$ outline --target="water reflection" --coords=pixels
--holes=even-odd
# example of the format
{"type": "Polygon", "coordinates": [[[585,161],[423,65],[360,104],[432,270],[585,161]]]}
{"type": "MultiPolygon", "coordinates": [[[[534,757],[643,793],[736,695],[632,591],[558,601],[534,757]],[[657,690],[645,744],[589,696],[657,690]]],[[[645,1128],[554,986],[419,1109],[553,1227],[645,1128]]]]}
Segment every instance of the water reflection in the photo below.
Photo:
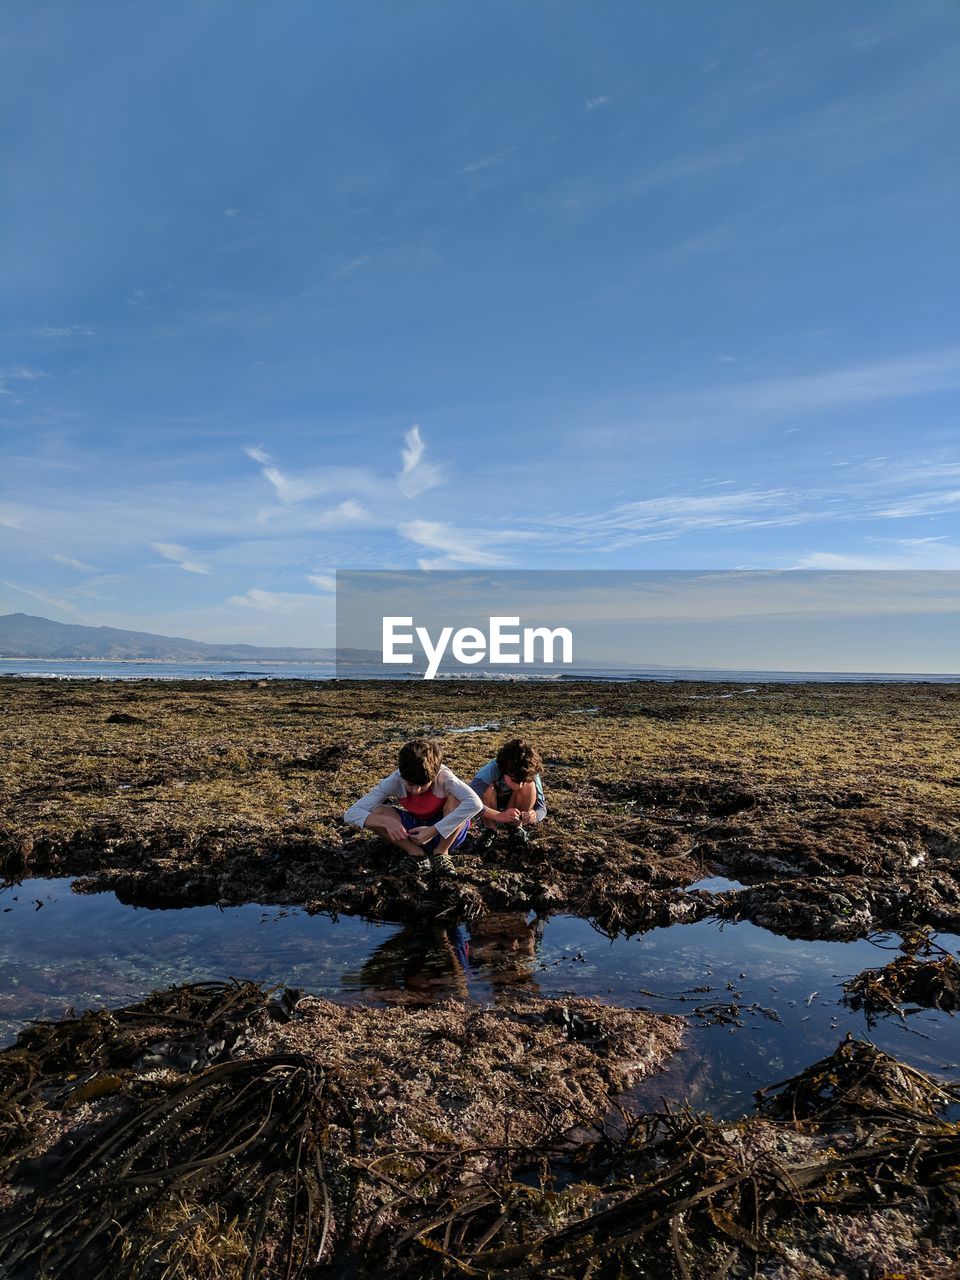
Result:
{"type": "Polygon", "coordinates": [[[466,998],[469,993],[466,972],[466,941],[464,928],[451,926],[447,928],[425,928],[403,927],[376,947],[357,971],[346,971],[342,977],[343,988],[362,991],[374,998],[388,1000],[398,992],[423,995],[433,1000],[449,997],[466,998]]]}
{"type": "Polygon", "coordinates": [[[343,973],[343,987],[363,992],[367,997],[388,1001],[400,994],[423,995],[431,999],[454,997],[490,998],[503,987],[539,990],[534,974],[537,952],[543,937],[543,922],[519,913],[493,913],[471,924],[429,928],[405,926],[380,943],[357,970],[343,973]]]}

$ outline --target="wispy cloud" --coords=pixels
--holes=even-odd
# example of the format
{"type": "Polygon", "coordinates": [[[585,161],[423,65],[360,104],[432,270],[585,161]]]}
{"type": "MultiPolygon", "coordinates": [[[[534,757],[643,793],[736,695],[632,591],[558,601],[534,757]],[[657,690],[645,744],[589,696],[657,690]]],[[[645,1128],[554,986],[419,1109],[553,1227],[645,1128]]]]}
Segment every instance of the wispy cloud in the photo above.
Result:
{"type": "Polygon", "coordinates": [[[171,561],[184,571],[195,574],[206,575],[210,573],[209,569],[190,559],[190,553],[188,549],[180,545],[161,542],[155,542],[151,544],[153,550],[163,557],[171,561]]]}
{"type": "Polygon", "coordinates": [[[604,512],[558,518],[561,538],[609,551],[630,543],[669,539],[699,530],[725,528],[753,528],[798,524],[812,516],[804,508],[804,495],[784,489],[763,490],[752,489],[704,495],[674,494],[615,505],[604,512]]]}
{"type": "Polygon", "coordinates": [[[322,574],[313,574],[308,576],[308,581],[320,590],[326,592],[335,592],[336,586],[336,579],[334,575],[322,574]]]}
{"type": "Polygon", "coordinates": [[[408,498],[413,498],[442,483],[444,476],[443,466],[425,460],[426,445],[418,424],[414,424],[406,433],[402,453],[402,467],[398,477],[401,492],[408,498]]]}
{"type": "Polygon", "coordinates": [[[44,604],[57,610],[69,613],[76,613],[76,606],[68,601],[35,588],[30,588],[8,581],[1,581],[0,585],[39,601],[44,604]]]}
{"type": "Polygon", "coordinates": [[[361,268],[371,261],[371,255],[367,253],[345,263],[331,274],[330,279],[335,280],[343,278],[353,273],[361,268]]]}
{"type": "Polygon", "coordinates": [[[352,527],[375,525],[381,522],[374,515],[358,502],[352,499],[346,499],[334,507],[310,517],[308,527],[312,529],[342,529],[352,527]]]}
{"type": "MultiPolygon", "coordinates": [[[[960,506],[960,489],[954,488],[960,465],[935,459],[891,464],[885,459],[853,460],[822,475],[817,486],[764,488],[729,488],[724,481],[715,482],[714,492],[702,493],[676,492],[614,505],[599,512],[569,513],[535,522],[533,526],[549,545],[608,553],[647,542],[671,540],[712,530],[748,530],[809,525],[883,521],[951,514],[960,506]],[[941,488],[932,487],[935,480],[941,481],[941,488]]],[[[922,561],[932,568],[939,558],[928,551],[938,539],[909,540],[918,550],[911,554],[910,565],[922,561]]]]}
{"type": "Polygon", "coordinates": [[[960,489],[943,492],[931,491],[907,495],[878,509],[875,514],[882,519],[899,519],[941,514],[960,504],[960,489]]]}
{"type": "Polygon", "coordinates": [[[300,611],[306,606],[315,606],[324,602],[324,597],[308,593],[281,592],[269,591],[258,588],[250,588],[246,593],[229,597],[227,603],[234,606],[262,611],[300,611]]]}
{"type": "MultiPolygon", "coordinates": [[[[248,446],[242,451],[259,465],[263,476],[271,484],[282,504],[297,504],[313,498],[342,494],[351,491],[362,495],[383,498],[383,482],[369,468],[340,466],[310,469],[294,475],[282,470],[265,450],[258,446],[248,446]]],[[[357,517],[361,509],[355,502],[352,507],[347,500],[338,508],[344,518],[357,517]]],[[[260,520],[269,519],[269,513],[261,513],[260,520]]]]}
{"type": "Polygon", "coordinates": [[[861,552],[815,552],[802,556],[793,567],[802,569],[849,570],[960,570],[960,546],[948,542],[942,538],[890,539],[868,538],[866,542],[874,545],[876,550],[861,552]]]}
{"type": "Polygon", "coordinates": [[[497,543],[514,543],[520,540],[534,538],[536,534],[506,530],[472,530],[458,529],[446,523],[423,520],[403,522],[398,529],[400,535],[427,550],[441,553],[438,557],[418,559],[419,569],[441,569],[461,567],[487,567],[502,566],[510,562],[503,554],[494,549],[497,543]]]}
{"type": "Polygon", "coordinates": [[[48,340],[75,337],[85,337],[94,336],[94,330],[84,325],[79,324],[60,326],[46,324],[37,326],[25,326],[12,331],[19,336],[48,340]]]}
{"type": "Polygon", "coordinates": [[[60,554],[52,554],[48,557],[56,562],[78,571],[87,572],[97,572],[95,568],[79,560],[60,554]]]}
{"type": "Polygon", "coordinates": [[[151,299],[158,294],[170,292],[173,288],[173,284],[169,282],[162,285],[151,287],[139,287],[132,289],[126,298],[127,305],[134,307],[143,307],[152,306],[151,299]]]}
{"type": "MultiPolygon", "coordinates": [[[[405,433],[401,456],[401,467],[393,478],[365,467],[333,467],[312,469],[294,475],[282,470],[261,446],[246,446],[244,453],[261,468],[261,473],[270,484],[283,504],[292,505],[331,495],[350,495],[330,510],[309,516],[311,526],[317,528],[382,523],[360,499],[364,499],[380,512],[396,507],[397,498],[413,499],[442,483],[446,474],[443,466],[426,458],[426,444],[419,425],[415,424],[405,433]]],[[[262,523],[268,523],[275,514],[263,510],[257,518],[262,523]]]]}
{"type": "Polygon", "coordinates": [[[586,99],[584,109],[588,113],[596,110],[609,104],[612,100],[610,95],[602,94],[586,99]]]}
{"type": "Polygon", "coordinates": [[[796,411],[809,411],[939,392],[960,387],[960,347],[922,353],[906,358],[863,364],[822,373],[747,383],[730,391],[727,397],[733,407],[741,407],[751,412],[779,414],[796,411]]]}
{"type": "Polygon", "coordinates": [[[518,149],[514,144],[497,152],[478,159],[464,166],[462,173],[471,174],[491,167],[498,164],[508,156],[518,149]]]}
{"type": "Polygon", "coordinates": [[[46,372],[21,365],[16,365],[0,369],[0,394],[13,395],[14,391],[9,384],[14,383],[35,383],[49,377],[46,372]]]}
{"type": "Polygon", "coordinates": [[[323,491],[315,478],[308,479],[291,477],[282,472],[263,449],[258,447],[247,447],[243,450],[251,459],[260,465],[263,476],[272,485],[281,501],[285,503],[295,503],[317,495],[323,491]]]}
{"type": "MultiPolygon", "coordinates": [[[[785,377],[734,379],[733,368],[721,381],[689,391],[655,393],[593,406],[594,419],[601,411],[611,424],[606,430],[626,442],[633,442],[642,435],[659,442],[667,431],[677,440],[682,436],[715,438],[720,428],[732,435],[782,424],[783,418],[793,418],[790,430],[797,430],[797,421],[822,414],[960,389],[960,347],[936,349],[907,356],[785,377]]],[[[586,428],[578,423],[576,430],[578,438],[586,428]]]]}

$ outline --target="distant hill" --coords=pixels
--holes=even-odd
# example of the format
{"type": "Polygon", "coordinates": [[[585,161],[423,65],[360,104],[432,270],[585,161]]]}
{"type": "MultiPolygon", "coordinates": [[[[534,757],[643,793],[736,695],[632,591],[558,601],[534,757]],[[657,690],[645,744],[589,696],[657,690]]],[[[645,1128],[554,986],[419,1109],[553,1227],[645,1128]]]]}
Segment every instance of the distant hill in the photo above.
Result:
{"type": "Polygon", "coordinates": [[[15,613],[0,616],[0,658],[59,659],[101,659],[119,661],[201,662],[206,661],[279,661],[303,663],[330,661],[336,656],[331,648],[277,648],[243,644],[209,644],[188,639],[113,628],[60,623],[38,616],[15,613]]]}

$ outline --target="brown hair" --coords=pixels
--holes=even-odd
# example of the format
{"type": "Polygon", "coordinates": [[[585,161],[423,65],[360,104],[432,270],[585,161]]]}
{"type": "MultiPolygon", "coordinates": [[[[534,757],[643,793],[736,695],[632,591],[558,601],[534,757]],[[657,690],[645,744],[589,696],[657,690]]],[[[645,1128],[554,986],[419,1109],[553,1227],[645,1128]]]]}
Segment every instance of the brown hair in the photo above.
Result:
{"type": "Polygon", "coordinates": [[[496,755],[496,761],[501,773],[507,775],[517,782],[525,782],[532,781],[536,775],[542,771],[543,763],[539,752],[528,740],[521,738],[514,738],[502,744],[496,755]]]}
{"type": "Polygon", "coordinates": [[[442,757],[439,745],[434,739],[417,739],[404,744],[399,753],[399,771],[404,781],[416,786],[424,786],[432,783],[436,777],[442,764],[442,757]]]}

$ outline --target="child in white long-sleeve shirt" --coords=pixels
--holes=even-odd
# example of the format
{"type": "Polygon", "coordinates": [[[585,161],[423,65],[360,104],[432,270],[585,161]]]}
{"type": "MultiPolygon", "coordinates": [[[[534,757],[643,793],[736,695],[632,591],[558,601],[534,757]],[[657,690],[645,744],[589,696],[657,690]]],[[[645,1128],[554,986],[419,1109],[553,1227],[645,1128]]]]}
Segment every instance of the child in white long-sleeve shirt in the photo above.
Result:
{"type": "Polygon", "coordinates": [[[415,869],[422,873],[431,866],[424,854],[432,854],[434,869],[447,875],[456,871],[449,852],[459,847],[465,838],[472,818],[482,810],[483,804],[474,791],[443,764],[439,745],[433,740],[419,739],[406,743],[400,750],[397,770],[382,780],[344,813],[345,822],[374,832],[415,860],[415,869]]]}

